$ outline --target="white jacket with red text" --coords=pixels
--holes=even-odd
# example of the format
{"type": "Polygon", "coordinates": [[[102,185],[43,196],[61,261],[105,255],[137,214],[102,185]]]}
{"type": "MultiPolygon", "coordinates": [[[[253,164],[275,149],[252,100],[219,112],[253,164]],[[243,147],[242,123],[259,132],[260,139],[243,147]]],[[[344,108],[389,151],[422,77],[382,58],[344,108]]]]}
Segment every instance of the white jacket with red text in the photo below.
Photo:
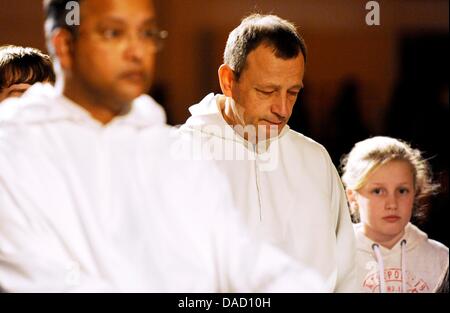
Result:
{"type": "Polygon", "coordinates": [[[362,224],[357,224],[354,226],[357,238],[357,278],[360,292],[371,293],[399,293],[403,292],[412,293],[428,293],[435,292],[443,281],[449,266],[449,251],[446,246],[436,241],[429,239],[427,235],[413,224],[409,223],[406,227],[404,236],[392,249],[388,249],[374,242],[365,236],[362,230],[362,224]],[[384,273],[384,279],[380,280],[380,273],[384,273]]]}

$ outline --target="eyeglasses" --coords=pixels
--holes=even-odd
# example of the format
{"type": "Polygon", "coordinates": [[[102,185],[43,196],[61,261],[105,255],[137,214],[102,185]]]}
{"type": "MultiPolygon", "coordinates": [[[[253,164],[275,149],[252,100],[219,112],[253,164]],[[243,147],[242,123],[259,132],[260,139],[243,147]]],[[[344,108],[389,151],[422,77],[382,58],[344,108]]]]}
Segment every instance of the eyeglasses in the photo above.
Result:
{"type": "Polygon", "coordinates": [[[157,51],[161,51],[164,46],[164,42],[165,40],[168,36],[168,31],[164,30],[155,29],[150,31],[149,35],[152,39],[154,43],[156,52],[157,51]]]}
{"type": "MultiPolygon", "coordinates": [[[[139,34],[140,38],[147,40],[147,43],[150,43],[150,48],[153,52],[157,52],[161,50],[164,45],[164,41],[168,36],[168,31],[155,28],[145,30],[139,34]]],[[[93,32],[88,30],[77,29],[76,33],[74,33],[74,36],[80,37],[84,35],[91,36],[89,35],[100,36],[104,40],[113,42],[123,40],[127,38],[130,34],[126,33],[124,30],[111,28],[100,31],[93,32]]]]}

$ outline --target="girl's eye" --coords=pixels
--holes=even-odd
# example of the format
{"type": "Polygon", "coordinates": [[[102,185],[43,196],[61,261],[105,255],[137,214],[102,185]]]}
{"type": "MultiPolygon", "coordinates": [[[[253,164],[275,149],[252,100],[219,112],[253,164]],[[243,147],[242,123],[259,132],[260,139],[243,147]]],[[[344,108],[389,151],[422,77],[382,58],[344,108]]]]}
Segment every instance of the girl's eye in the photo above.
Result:
{"type": "Polygon", "coordinates": [[[400,194],[408,194],[409,193],[409,189],[407,188],[400,188],[399,191],[400,194]]]}
{"type": "Polygon", "coordinates": [[[382,189],[380,188],[375,188],[370,192],[373,194],[377,195],[381,195],[382,193],[382,189]]]}

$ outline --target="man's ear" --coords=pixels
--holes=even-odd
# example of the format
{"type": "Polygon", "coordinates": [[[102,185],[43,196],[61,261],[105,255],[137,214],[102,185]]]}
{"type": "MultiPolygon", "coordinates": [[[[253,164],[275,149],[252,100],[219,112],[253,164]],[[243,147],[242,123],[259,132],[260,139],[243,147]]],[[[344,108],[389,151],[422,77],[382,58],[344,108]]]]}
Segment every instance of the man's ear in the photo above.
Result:
{"type": "Polygon", "coordinates": [[[222,65],[221,65],[218,71],[219,80],[221,89],[223,94],[224,95],[228,97],[232,97],[232,92],[233,84],[235,83],[234,78],[234,73],[230,66],[224,64],[222,65]]]}
{"type": "Polygon", "coordinates": [[[53,31],[51,40],[54,50],[55,55],[58,60],[60,65],[63,70],[70,70],[72,66],[73,56],[73,37],[71,33],[67,30],[62,28],[60,28],[53,31]]]}

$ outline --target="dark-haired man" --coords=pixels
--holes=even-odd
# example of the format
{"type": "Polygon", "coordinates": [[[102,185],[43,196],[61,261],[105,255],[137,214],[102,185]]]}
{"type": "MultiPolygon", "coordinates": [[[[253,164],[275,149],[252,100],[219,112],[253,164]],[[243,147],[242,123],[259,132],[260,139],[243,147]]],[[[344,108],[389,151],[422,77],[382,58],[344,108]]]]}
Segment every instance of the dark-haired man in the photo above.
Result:
{"type": "Polygon", "coordinates": [[[244,19],[240,25],[230,33],[224,53],[224,63],[218,71],[220,84],[223,95],[210,94],[198,104],[190,108],[191,116],[182,128],[183,132],[192,134],[196,147],[211,151],[219,166],[231,182],[235,205],[245,214],[247,224],[258,237],[273,243],[319,273],[326,280],[328,292],[355,291],[354,270],[355,242],[345,194],[341,182],[327,152],[321,145],[306,137],[289,129],[287,124],[298,95],[302,89],[307,54],[305,44],[293,24],[276,16],[254,14],[244,19]]]}
{"type": "Polygon", "coordinates": [[[293,262],[277,249],[252,239],[241,224],[230,202],[227,183],[211,164],[184,159],[183,141],[170,137],[171,131],[165,126],[163,111],[149,96],[139,96],[148,91],[151,83],[156,53],[165,34],[156,27],[156,16],[151,0],[80,0],[80,25],[66,25],[66,0],[49,0],[45,3],[46,17],[46,31],[49,49],[55,57],[57,73],[56,88],[36,83],[21,99],[6,101],[0,108],[0,285],[7,291],[31,292],[92,291],[200,292],[225,291],[323,291],[321,277],[293,262]],[[218,191],[210,186],[220,186],[218,191]]]}
{"type": "Polygon", "coordinates": [[[0,102],[7,98],[21,96],[32,84],[39,82],[48,82],[53,84],[55,81],[55,76],[50,57],[37,49],[29,47],[24,47],[9,45],[0,47],[0,102]]]}

